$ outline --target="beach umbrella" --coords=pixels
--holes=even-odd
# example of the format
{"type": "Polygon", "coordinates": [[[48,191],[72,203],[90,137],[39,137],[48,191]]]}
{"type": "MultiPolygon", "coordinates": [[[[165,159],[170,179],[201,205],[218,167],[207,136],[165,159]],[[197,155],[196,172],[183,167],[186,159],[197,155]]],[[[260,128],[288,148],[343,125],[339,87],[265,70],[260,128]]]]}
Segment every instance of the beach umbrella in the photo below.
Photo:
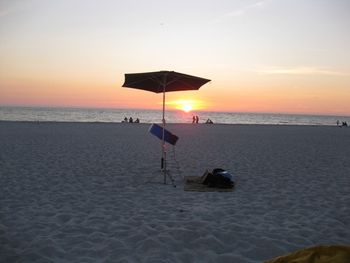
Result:
{"type": "Polygon", "coordinates": [[[164,181],[166,184],[166,178],[165,143],[164,133],[165,131],[165,93],[167,92],[180,91],[197,90],[203,85],[211,80],[203,78],[172,71],[158,71],[156,72],[132,73],[125,74],[125,81],[122,87],[139,89],[152,92],[159,93],[163,93],[162,121],[162,128],[163,133],[162,138],[162,149],[161,168],[164,172],[164,181]]]}

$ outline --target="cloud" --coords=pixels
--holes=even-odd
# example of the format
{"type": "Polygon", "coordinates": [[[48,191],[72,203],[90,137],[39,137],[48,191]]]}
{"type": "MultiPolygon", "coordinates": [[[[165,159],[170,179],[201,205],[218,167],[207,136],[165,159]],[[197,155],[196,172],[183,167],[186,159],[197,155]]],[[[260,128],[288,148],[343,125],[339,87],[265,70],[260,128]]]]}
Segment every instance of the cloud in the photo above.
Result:
{"type": "Polygon", "coordinates": [[[290,75],[321,75],[342,76],[350,76],[350,74],[348,73],[330,70],[328,69],[319,68],[315,67],[308,67],[303,66],[299,67],[288,68],[284,67],[268,67],[257,70],[255,71],[260,74],[273,75],[279,74],[290,75]]]}
{"type": "Polygon", "coordinates": [[[236,17],[245,15],[250,11],[254,10],[255,9],[259,9],[261,8],[270,2],[272,0],[263,0],[253,4],[247,5],[222,15],[221,19],[229,18],[232,17],[236,17]]]}

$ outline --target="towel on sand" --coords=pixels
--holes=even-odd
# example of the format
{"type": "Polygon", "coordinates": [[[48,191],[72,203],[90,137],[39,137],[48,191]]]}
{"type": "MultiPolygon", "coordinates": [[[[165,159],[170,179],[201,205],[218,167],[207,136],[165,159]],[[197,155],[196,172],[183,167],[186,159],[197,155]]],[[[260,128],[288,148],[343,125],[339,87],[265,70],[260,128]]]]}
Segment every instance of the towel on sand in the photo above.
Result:
{"type": "Polygon", "coordinates": [[[350,246],[339,246],[334,245],[332,246],[318,246],[304,249],[282,256],[266,261],[265,263],[350,263],[350,246]]]}

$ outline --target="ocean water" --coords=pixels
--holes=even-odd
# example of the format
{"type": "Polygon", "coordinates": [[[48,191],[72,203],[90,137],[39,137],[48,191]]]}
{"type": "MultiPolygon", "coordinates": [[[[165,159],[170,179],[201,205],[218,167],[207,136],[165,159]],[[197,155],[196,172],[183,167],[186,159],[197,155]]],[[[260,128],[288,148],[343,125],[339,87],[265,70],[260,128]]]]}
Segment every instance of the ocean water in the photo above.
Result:
{"type": "MultiPolygon", "coordinates": [[[[119,109],[97,109],[75,108],[60,108],[38,107],[18,107],[0,106],[0,121],[21,121],[44,122],[121,122],[125,117],[139,118],[142,123],[161,123],[162,117],[162,110],[141,110],[119,109]]],[[[336,125],[337,120],[342,121],[346,121],[350,124],[350,116],[331,116],[309,115],[283,114],[251,113],[217,112],[211,112],[199,111],[186,113],[181,111],[176,111],[166,110],[165,117],[167,123],[191,123],[193,115],[199,115],[199,123],[204,123],[209,117],[214,123],[227,124],[262,124],[285,125],[336,125]]]]}

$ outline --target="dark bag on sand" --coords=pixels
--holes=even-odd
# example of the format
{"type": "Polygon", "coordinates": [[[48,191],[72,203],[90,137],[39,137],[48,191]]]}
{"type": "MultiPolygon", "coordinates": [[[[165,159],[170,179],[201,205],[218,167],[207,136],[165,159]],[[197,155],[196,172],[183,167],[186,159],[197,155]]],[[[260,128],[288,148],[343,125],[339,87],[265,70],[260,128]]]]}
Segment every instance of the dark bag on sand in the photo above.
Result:
{"type": "Polygon", "coordinates": [[[210,173],[209,171],[203,181],[203,184],[208,185],[208,187],[227,188],[232,188],[234,187],[234,183],[232,175],[225,170],[220,168],[216,168],[210,173]]]}

